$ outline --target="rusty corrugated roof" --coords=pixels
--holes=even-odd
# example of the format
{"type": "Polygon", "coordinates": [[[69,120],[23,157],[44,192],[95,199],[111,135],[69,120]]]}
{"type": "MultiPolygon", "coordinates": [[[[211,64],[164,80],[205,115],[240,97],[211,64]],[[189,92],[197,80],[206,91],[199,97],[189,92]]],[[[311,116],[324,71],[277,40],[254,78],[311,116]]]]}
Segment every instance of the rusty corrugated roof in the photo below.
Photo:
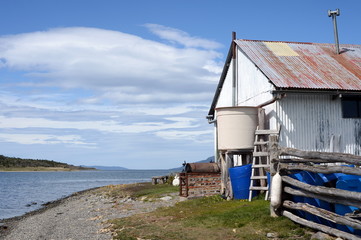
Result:
{"type": "Polygon", "coordinates": [[[361,90],[361,45],[340,45],[340,54],[336,55],[334,44],[305,43],[287,42],[274,42],[247,40],[234,40],[239,47],[246,55],[266,76],[277,88],[291,88],[335,90],[361,90]]]}

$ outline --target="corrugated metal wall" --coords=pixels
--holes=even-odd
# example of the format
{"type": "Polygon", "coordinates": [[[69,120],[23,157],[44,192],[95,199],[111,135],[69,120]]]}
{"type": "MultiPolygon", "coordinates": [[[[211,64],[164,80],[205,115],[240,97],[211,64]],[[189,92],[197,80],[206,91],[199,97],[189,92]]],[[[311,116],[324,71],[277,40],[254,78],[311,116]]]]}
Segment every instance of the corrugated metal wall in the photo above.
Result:
{"type": "Polygon", "coordinates": [[[305,150],[324,151],[337,151],[360,155],[361,151],[361,119],[346,119],[342,118],[341,100],[337,98],[333,100],[331,95],[292,94],[288,94],[285,98],[279,101],[274,104],[276,114],[272,114],[271,124],[273,129],[277,124],[282,126],[280,138],[280,144],[283,146],[292,147],[305,150]]]}
{"type": "MultiPolygon", "coordinates": [[[[341,101],[339,98],[333,99],[331,95],[315,94],[295,94],[287,93],[286,97],[270,105],[264,107],[266,111],[266,117],[269,122],[269,129],[275,129],[281,125],[280,145],[288,147],[292,147],[304,150],[323,151],[337,151],[359,155],[361,155],[361,119],[342,119],[341,101]]],[[[274,89],[273,86],[263,74],[242,52],[238,51],[238,65],[237,104],[241,106],[256,106],[269,100],[273,97],[271,93],[274,89]]],[[[222,107],[231,106],[232,86],[232,64],[231,64],[218,102],[216,107],[222,107]]]]}

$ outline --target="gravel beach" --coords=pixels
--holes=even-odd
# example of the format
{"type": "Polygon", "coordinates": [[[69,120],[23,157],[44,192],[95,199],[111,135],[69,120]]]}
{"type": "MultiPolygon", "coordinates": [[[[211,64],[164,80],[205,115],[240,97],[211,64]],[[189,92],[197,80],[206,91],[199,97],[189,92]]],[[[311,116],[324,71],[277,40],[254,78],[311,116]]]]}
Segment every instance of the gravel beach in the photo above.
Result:
{"type": "Polygon", "coordinates": [[[0,221],[0,239],[9,240],[78,240],[82,239],[97,240],[107,240],[112,239],[112,237],[107,220],[125,217],[135,214],[149,212],[154,210],[160,207],[171,206],[177,202],[183,200],[177,193],[168,194],[167,196],[151,201],[143,201],[146,199],[133,199],[128,197],[117,199],[113,199],[102,193],[102,188],[98,188],[76,193],[63,199],[49,203],[43,208],[20,217],[0,221]]]}

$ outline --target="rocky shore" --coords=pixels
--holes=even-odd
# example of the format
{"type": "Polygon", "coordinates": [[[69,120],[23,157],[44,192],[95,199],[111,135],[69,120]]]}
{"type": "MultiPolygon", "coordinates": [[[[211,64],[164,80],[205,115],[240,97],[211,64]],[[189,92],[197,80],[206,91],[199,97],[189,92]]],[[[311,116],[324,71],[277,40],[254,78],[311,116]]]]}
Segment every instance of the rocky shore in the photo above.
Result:
{"type": "Polygon", "coordinates": [[[150,201],[145,198],[135,199],[128,197],[117,198],[115,199],[104,194],[106,190],[106,187],[79,192],[67,197],[47,204],[42,209],[17,217],[0,221],[0,239],[7,240],[68,240],[72,239],[107,240],[112,239],[112,236],[108,220],[126,217],[135,214],[149,212],[161,207],[170,206],[181,200],[177,193],[167,194],[167,196],[150,201]]]}

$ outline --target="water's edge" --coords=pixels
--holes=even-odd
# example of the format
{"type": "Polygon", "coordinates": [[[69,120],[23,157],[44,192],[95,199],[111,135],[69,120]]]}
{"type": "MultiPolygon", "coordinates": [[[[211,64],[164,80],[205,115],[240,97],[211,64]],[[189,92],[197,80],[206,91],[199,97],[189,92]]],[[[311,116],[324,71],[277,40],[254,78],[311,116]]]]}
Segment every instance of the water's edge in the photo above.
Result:
{"type": "Polygon", "coordinates": [[[19,216],[17,216],[9,218],[0,219],[0,223],[5,223],[17,221],[21,220],[27,217],[35,215],[43,212],[46,211],[46,210],[57,206],[64,202],[66,200],[72,197],[81,195],[88,192],[93,191],[100,188],[105,187],[103,186],[99,187],[97,187],[75,192],[67,196],[62,197],[53,201],[50,201],[43,204],[41,204],[41,207],[37,209],[27,212],[19,216]]]}

